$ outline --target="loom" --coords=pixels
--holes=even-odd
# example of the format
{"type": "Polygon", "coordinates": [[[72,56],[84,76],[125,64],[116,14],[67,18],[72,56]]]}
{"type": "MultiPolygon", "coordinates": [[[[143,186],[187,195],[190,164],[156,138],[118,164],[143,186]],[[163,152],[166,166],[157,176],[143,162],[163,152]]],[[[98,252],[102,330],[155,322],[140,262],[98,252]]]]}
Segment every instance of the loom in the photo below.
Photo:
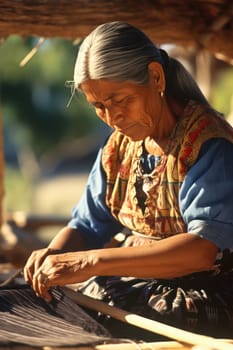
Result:
{"type": "Polygon", "coordinates": [[[51,289],[52,300],[49,304],[41,298],[37,297],[32,289],[26,285],[21,285],[17,286],[0,288],[0,346],[16,344],[24,344],[32,346],[66,346],[95,345],[109,341],[111,337],[106,329],[92,318],[82,309],[64,294],[62,289],[56,288],[51,289]]]}
{"type": "Polygon", "coordinates": [[[233,350],[232,339],[218,339],[198,334],[193,333],[158,322],[138,315],[129,313],[125,311],[108,305],[98,300],[96,300],[75,292],[70,289],[57,287],[50,290],[52,296],[52,300],[49,304],[41,298],[37,297],[31,288],[27,285],[16,285],[18,286],[0,287],[0,348],[22,345],[28,345],[36,347],[48,348],[53,347],[72,347],[93,346],[97,349],[133,349],[140,348],[160,350],[163,349],[192,349],[194,344],[202,347],[199,349],[233,350]],[[97,322],[84,311],[86,307],[110,315],[116,319],[149,331],[153,333],[159,334],[178,341],[179,342],[166,342],[145,343],[145,346],[139,347],[135,342],[128,339],[114,339],[104,327],[97,322]],[[77,303],[83,306],[84,310],[79,307],[77,303]],[[134,348],[128,343],[132,343],[134,348]]]}

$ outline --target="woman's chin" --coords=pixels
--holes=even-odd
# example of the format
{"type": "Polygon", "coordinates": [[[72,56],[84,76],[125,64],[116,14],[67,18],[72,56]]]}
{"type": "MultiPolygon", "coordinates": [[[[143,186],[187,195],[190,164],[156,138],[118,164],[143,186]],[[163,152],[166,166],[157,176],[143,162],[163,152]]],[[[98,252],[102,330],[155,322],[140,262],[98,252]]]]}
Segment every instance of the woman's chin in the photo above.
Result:
{"type": "Polygon", "coordinates": [[[137,142],[135,141],[140,141],[144,140],[147,136],[142,135],[144,134],[139,135],[133,134],[133,135],[130,133],[120,131],[120,134],[121,132],[124,136],[128,137],[131,141],[137,142]]]}
{"type": "Polygon", "coordinates": [[[139,136],[141,137],[136,137],[135,135],[135,137],[127,135],[126,135],[131,141],[135,142],[139,141],[143,141],[146,137],[145,135],[145,137],[139,136]]]}
{"type": "Polygon", "coordinates": [[[124,132],[123,134],[128,137],[131,141],[141,141],[143,140],[149,136],[151,136],[147,133],[144,133],[142,129],[142,132],[134,133],[124,132]]]}

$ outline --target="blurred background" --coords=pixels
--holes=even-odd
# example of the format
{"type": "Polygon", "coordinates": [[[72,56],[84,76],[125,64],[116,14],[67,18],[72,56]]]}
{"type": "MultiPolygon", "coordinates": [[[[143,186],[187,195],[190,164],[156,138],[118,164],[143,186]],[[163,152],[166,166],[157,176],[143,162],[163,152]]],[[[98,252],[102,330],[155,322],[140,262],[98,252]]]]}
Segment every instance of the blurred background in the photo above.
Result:
{"type": "MultiPolygon", "coordinates": [[[[69,218],[72,208],[78,200],[84,188],[88,173],[94,160],[99,147],[109,133],[109,128],[96,117],[93,110],[87,105],[83,96],[75,94],[70,101],[72,93],[73,68],[80,43],[58,38],[44,40],[38,45],[40,39],[36,37],[23,37],[12,35],[2,42],[0,48],[0,95],[3,124],[5,166],[4,175],[5,196],[4,201],[4,213],[13,213],[18,211],[40,215],[54,215],[69,218]],[[37,46],[38,51],[26,62],[27,55],[37,46]]],[[[176,47],[168,44],[163,47],[168,50],[170,54],[182,61],[194,76],[205,94],[213,106],[225,115],[229,122],[233,124],[233,66],[217,60],[208,53],[203,53],[197,56],[196,52],[180,47],[176,47]]]]}
{"type": "Polygon", "coordinates": [[[83,96],[75,94],[71,97],[72,91],[73,68],[79,47],[70,41],[62,39],[46,39],[41,45],[37,53],[24,65],[22,61],[38,42],[39,38],[33,37],[24,38],[12,35],[0,46],[0,90],[3,120],[5,168],[5,189],[4,210],[10,212],[18,210],[34,212],[41,214],[60,214],[69,216],[72,207],[77,201],[83,188],[86,178],[99,146],[103,142],[109,131],[105,124],[96,118],[92,109],[86,103],[83,96]]]}

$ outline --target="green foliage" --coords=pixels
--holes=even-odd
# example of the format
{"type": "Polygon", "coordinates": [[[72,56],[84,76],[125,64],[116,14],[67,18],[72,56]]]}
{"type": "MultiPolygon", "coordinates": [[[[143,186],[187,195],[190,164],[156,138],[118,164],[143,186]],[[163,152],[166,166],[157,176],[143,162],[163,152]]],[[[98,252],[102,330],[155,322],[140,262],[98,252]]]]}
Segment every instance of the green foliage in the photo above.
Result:
{"type": "MultiPolygon", "coordinates": [[[[28,38],[24,38],[17,36],[10,36],[0,48],[0,90],[3,108],[3,120],[6,127],[20,124],[25,130],[24,134],[25,138],[20,140],[20,142],[30,144],[33,152],[39,157],[62,141],[82,137],[96,127],[97,119],[91,111],[85,104],[73,101],[68,109],[67,106],[71,92],[65,85],[66,81],[73,79],[73,71],[78,48],[73,45],[70,41],[63,39],[48,39],[43,43],[38,51],[25,66],[21,67],[19,65],[22,60],[36,45],[38,38],[32,37],[28,38]]],[[[12,133],[12,137],[17,136],[12,133]]]]}
{"type": "Polygon", "coordinates": [[[213,86],[212,85],[211,96],[211,101],[216,109],[221,112],[226,116],[230,113],[233,108],[233,67],[226,69],[220,73],[219,73],[217,78],[213,86]]]}

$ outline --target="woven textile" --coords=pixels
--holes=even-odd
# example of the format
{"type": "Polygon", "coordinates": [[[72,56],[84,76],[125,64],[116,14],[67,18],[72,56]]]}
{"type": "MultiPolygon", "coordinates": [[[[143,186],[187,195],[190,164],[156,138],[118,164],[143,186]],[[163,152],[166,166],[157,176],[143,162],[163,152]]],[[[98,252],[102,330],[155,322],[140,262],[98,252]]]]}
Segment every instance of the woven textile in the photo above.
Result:
{"type": "Polygon", "coordinates": [[[109,333],[71,300],[65,296],[61,289],[56,288],[51,291],[53,298],[49,304],[42,299],[37,297],[31,288],[27,286],[18,286],[12,288],[4,289],[0,289],[0,345],[19,344],[25,344],[33,346],[67,346],[92,345],[101,343],[110,339],[109,333]]]}

